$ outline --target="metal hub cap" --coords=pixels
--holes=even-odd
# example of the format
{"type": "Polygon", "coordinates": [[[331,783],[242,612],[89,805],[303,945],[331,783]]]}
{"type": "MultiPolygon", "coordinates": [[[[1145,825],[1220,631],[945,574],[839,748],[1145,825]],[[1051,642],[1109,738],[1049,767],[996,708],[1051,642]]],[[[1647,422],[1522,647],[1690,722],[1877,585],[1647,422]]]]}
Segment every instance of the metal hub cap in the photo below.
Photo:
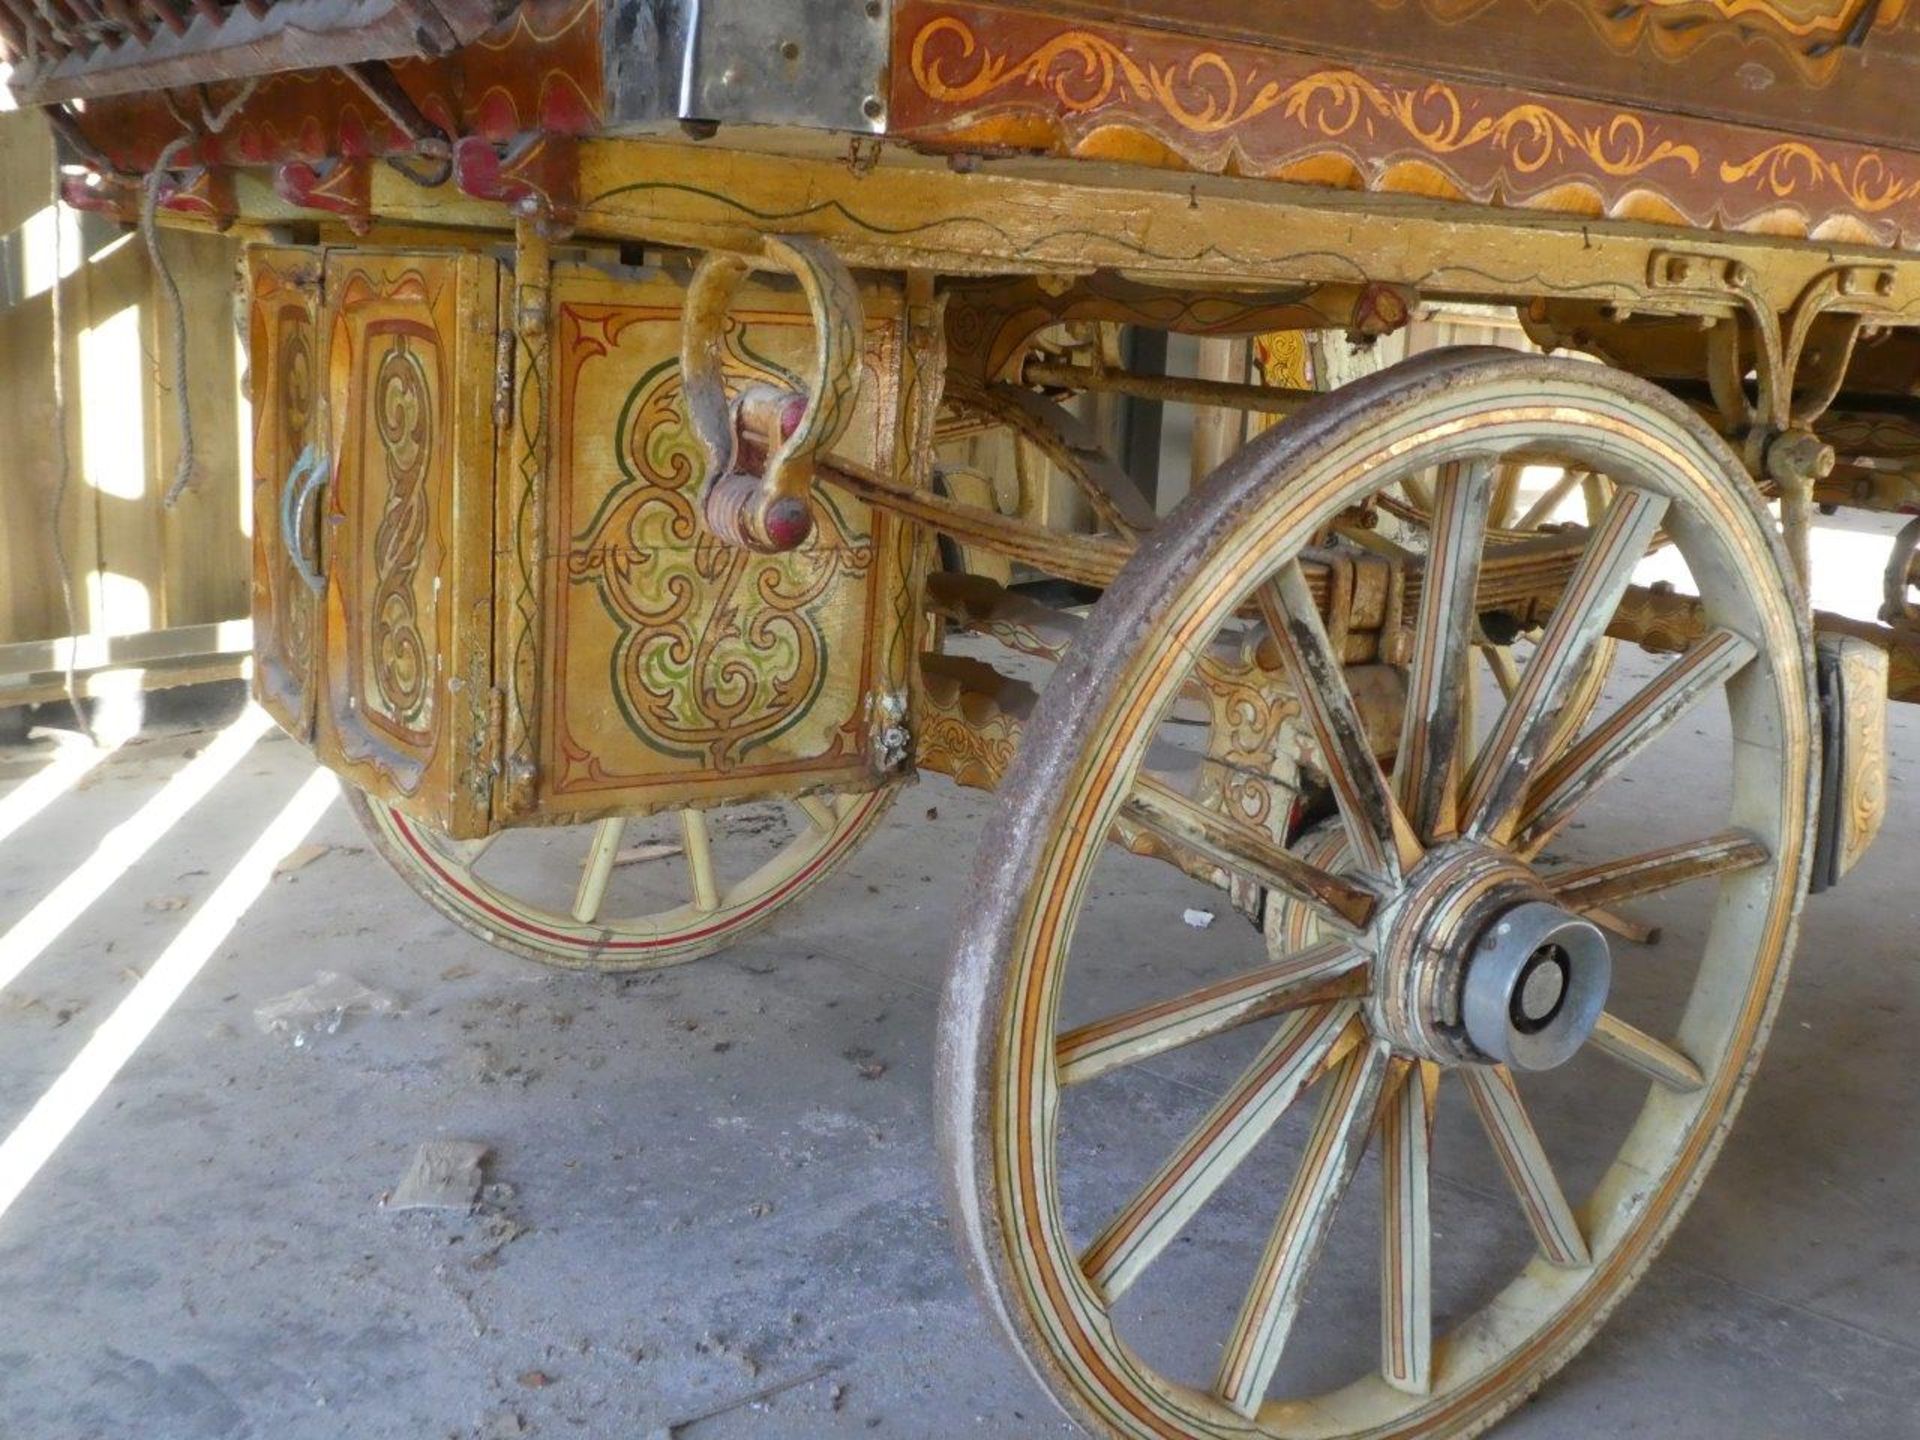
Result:
{"type": "Polygon", "coordinates": [[[1610,952],[1603,933],[1592,923],[1551,903],[1529,900],[1504,911],[1483,933],[1467,962],[1461,998],[1461,1014],[1472,1045],[1493,1061],[1529,1070],[1551,1069],[1570,1059],[1588,1039],[1604,1007],[1610,978],[1610,952]]]}
{"type": "Polygon", "coordinates": [[[1370,1006],[1374,1028],[1400,1052],[1449,1065],[1498,1063],[1532,1071],[1563,1064],[1586,1042],[1600,1016],[1610,980],[1610,954],[1604,935],[1589,922],[1557,905],[1531,869],[1495,847],[1469,841],[1436,847],[1407,879],[1406,888],[1384,908],[1375,936],[1374,983],[1370,1006]]]}

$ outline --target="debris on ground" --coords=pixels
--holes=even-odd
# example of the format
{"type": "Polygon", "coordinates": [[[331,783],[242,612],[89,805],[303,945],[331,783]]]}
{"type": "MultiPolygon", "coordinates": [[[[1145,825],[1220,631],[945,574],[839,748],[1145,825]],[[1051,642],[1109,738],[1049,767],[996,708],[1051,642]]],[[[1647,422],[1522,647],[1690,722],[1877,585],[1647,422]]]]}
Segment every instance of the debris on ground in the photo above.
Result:
{"type": "Polygon", "coordinates": [[[314,842],[303,844],[291,851],[277,864],[273,873],[276,878],[293,874],[333,851],[334,847],[330,844],[314,842]]]}
{"type": "Polygon", "coordinates": [[[437,1140],[420,1143],[401,1178],[384,1202],[386,1208],[398,1210],[443,1208],[470,1212],[479,1200],[483,1182],[482,1165],[491,1148],[476,1142],[437,1140]]]}
{"type": "Polygon", "coordinates": [[[531,1369],[516,1375],[516,1383],[525,1389],[542,1389],[554,1384],[554,1377],[539,1369],[531,1369]]]}
{"type": "Polygon", "coordinates": [[[174,895],[150,897],[145,903],[147,909],[158,912],[173,912],[185,909],[189,903],[188,897],[174,895]]]}
{"type": "Polygon", "coordinates": [[[328,970],[317,971],[313,983],[261,1004],[252,1012],[257,1025],[265,1034],[286,1036],[297,1049],[309,1045],[318,1034],[336,1034],[350,1016],[366,1014],[390,1015],[397,1012],[398,1004],[392,996],[369,988],[351,976],[328,970]]]}
{"type": "Polygon", "coordinates": [[[487,1418],[477,1432],[476,1440],[516,1440],[531,1433],[523,1417],[514,1411],[500,1411],[487,1418]]]}
{"type": "Polygon", "coordinates": [[[809,1371],[775,1382],[743,1395],[730,1399],[704,1411],[669,1422],[648,1432],[641,1440],[685,1440],[686,1432],[696,1425],[742,1408],[759,1405],[781,1394],[821,1379],[839,1369],[843,1362],[837,1360],[819,1366],[809,1371]]]}
{"type": "Polygon", "coordinates": [[[1183,913],[1184,924],[1197,929],[1207,929],[1214,923],[1215,917],[1214,913],[1207,910],[1188,908],[1183,913]]]}

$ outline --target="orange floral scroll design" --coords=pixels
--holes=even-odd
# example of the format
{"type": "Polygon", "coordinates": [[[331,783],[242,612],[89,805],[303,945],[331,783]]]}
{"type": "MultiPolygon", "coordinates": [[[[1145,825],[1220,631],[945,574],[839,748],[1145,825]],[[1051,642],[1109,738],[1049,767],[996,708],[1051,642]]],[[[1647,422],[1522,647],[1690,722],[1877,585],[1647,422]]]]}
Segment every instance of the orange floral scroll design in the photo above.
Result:
{"type": "Polygon", "coordinates": [[[1202,134],[1228,131],[1282,104],[1283,92],[1276,82],[1258,86],[1250,95],[1229,62],[1217,53],[1202,52],[1177,65],[1141,65],[1109,38],[1080,29],[1061,32],[1016,63],[1010,56],[983,50],[971,27],[956,17],[942,16],[925,25],[914,38],[910,61],[912,78],[931,99],[952,104],[970,104],[1018,86],[1043,90],[1072,114],[1095,110],[1122,95],[1157,105],[1186,130],[1202,134]],[[964,79],[949,79],[944,69],[948,61],[968,62],[979,55],[974,74],[964,79]],[[934,53],[942,37],[949,37],[958,52],[946,58],[934,53]]]}
{"type": "Polygon", "coordinates": [[[1722,182],[1729,184],[1750,183],[1775,199],[1784,201],[1800,198],[1804,193],[1832,186],[1859,213],[1869,215],[1882,213],[1920,196],[1920,176],[1902,177],[1878,152],[1857,153],[1848,164],[1800,141],[1786,141],[1770,146],[1743,162],[1723,161],[1719,171],[1722,182]]]}
{"type": "Polygon", "coordinates": [[[1328,142],[1352,138],[1378,141],[1386,128],[1433,156],[1453,156],[1480,148],[1498,153],[1519,174],[1536,174],[1578,155],[1607,177],[1630,177],[1664,164],[1698,173],[1701,154],[1693,145],[1654,136],[1638,115],[1616,111],[1603,121],[1580,126],[1544,103],[1529,100],[1495,113],[1474,114],[1453,87],[1437,82],[1411,87],[1384,86],[1350,69],[1324,69],[1284,85],[1250,68],[1243,73],[1218,52],[1203,52],[1169,64],[1140,63],[1110,38],[1084,30],[1061,31],[1020,59],[985,48],[965,20],[942,14],[918,30],[910,51],[909,74],[925,96],[938,103],[963,107],[1038,91],[1075,117],[1113,106],[1147,106],[1191,135],[1226,135],[1271,112],[1328,142]]]}
{"type": "Polygon", "coordinates": [[[1578,126],[1544,103],[1527,101],[1495,114],[1471,115],[1453,88],[1438,82],[1415,88],[1385,87],[1351,70],[1331,70],[1310,75],[1282,90],[1282,113],[1327,139],[1338,139],[1357,129],[1370,139],[1378,138],[1378,121],[1386,119],[1429,154],[1451,156],[1483,145],[1501,152],[1516,171],[1531,175],[1564,161],[1569,155],[1582,155],[1601,173],[1614,177],[1633,176],[1660,164],[1678,164],[1690,174],[1698,172],[1702,158],[1696,146],[1668,139],[1655,139],[1639,116],[1619,111],[1602,123],[1578,126]]]}

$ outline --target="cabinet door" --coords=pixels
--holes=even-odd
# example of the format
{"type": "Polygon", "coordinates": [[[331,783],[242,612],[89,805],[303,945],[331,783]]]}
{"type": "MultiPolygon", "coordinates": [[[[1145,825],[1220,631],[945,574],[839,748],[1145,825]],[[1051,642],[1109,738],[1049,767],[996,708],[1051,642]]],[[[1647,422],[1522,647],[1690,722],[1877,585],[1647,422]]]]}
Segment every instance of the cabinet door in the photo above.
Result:
{"type": "MultiPolygon", "coordinates": [[[[791,554],[759,555],[724,544],[707,531],[701,508],[702,459],[685,418],[678,362],[686,290],[678,276],[653,270],[621,274],[557,265],[551,291],[552,449],[546,484],[546,539],[539,569],[542,653],[537,811],[552,820],[822,788],[869,789],[894,777],[876,737],[905,711],[916,616],[910,578],[916,542],[912,529],[826,485],[815,488],[815,533],[791,554]]],[[[727,371],[730,385],[803,383],[815,340],[806,302],[791,284],[755,280],[743,287],[728,320],[727,371]]],[[[852,459],[890,464],[901,450],[902,300],[892,286],[863,289],[867,334],[861,397],[841,450],[852,459]]]]}
{"type": "Polygon", "coordinates": [[[495,449],[493,413],[498,277],[496,264],[482,256],[338,251],[327,257],[324,302],[332,472],[324,503],[323,695],[315,734],[319,756],[351,782],[457,838],[487,830],[493,783],[491,704],[491,536],[495,449]]]}
{"type": "Polygon", "coordinates": [[[247,252],[250,399],[253,419],[253,542],[251,601],[255,655],[253,697],[294,737],[307,742],[313,730],[317,657],[318,594],[296,564],[287,541],[297,518],[287,507],[320,466],[322,356],[316,321],[321,279],[321,255],[315,250],[254,248],[247,252]]]}

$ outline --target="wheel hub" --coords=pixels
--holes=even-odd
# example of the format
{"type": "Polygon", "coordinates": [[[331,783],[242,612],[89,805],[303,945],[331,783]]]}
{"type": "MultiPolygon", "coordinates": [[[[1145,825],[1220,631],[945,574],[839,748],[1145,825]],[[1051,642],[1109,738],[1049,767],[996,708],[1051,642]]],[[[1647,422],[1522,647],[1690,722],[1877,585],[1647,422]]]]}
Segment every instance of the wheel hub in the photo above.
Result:
{"type": "Polygon", "coordinates": [[[1376,1031],[1402,1053],[1448,1065],[1498,1063],[1529,1070],[1551,1069],[1571,1058],[1590,1036],[1605,1003],[1612,967],[1607,939],[1595,925],[1558,904],[1530,869],[1491,847],[1461,841],[1430,852],[1376,921],[1371,1016],[1376,1031]]]}

